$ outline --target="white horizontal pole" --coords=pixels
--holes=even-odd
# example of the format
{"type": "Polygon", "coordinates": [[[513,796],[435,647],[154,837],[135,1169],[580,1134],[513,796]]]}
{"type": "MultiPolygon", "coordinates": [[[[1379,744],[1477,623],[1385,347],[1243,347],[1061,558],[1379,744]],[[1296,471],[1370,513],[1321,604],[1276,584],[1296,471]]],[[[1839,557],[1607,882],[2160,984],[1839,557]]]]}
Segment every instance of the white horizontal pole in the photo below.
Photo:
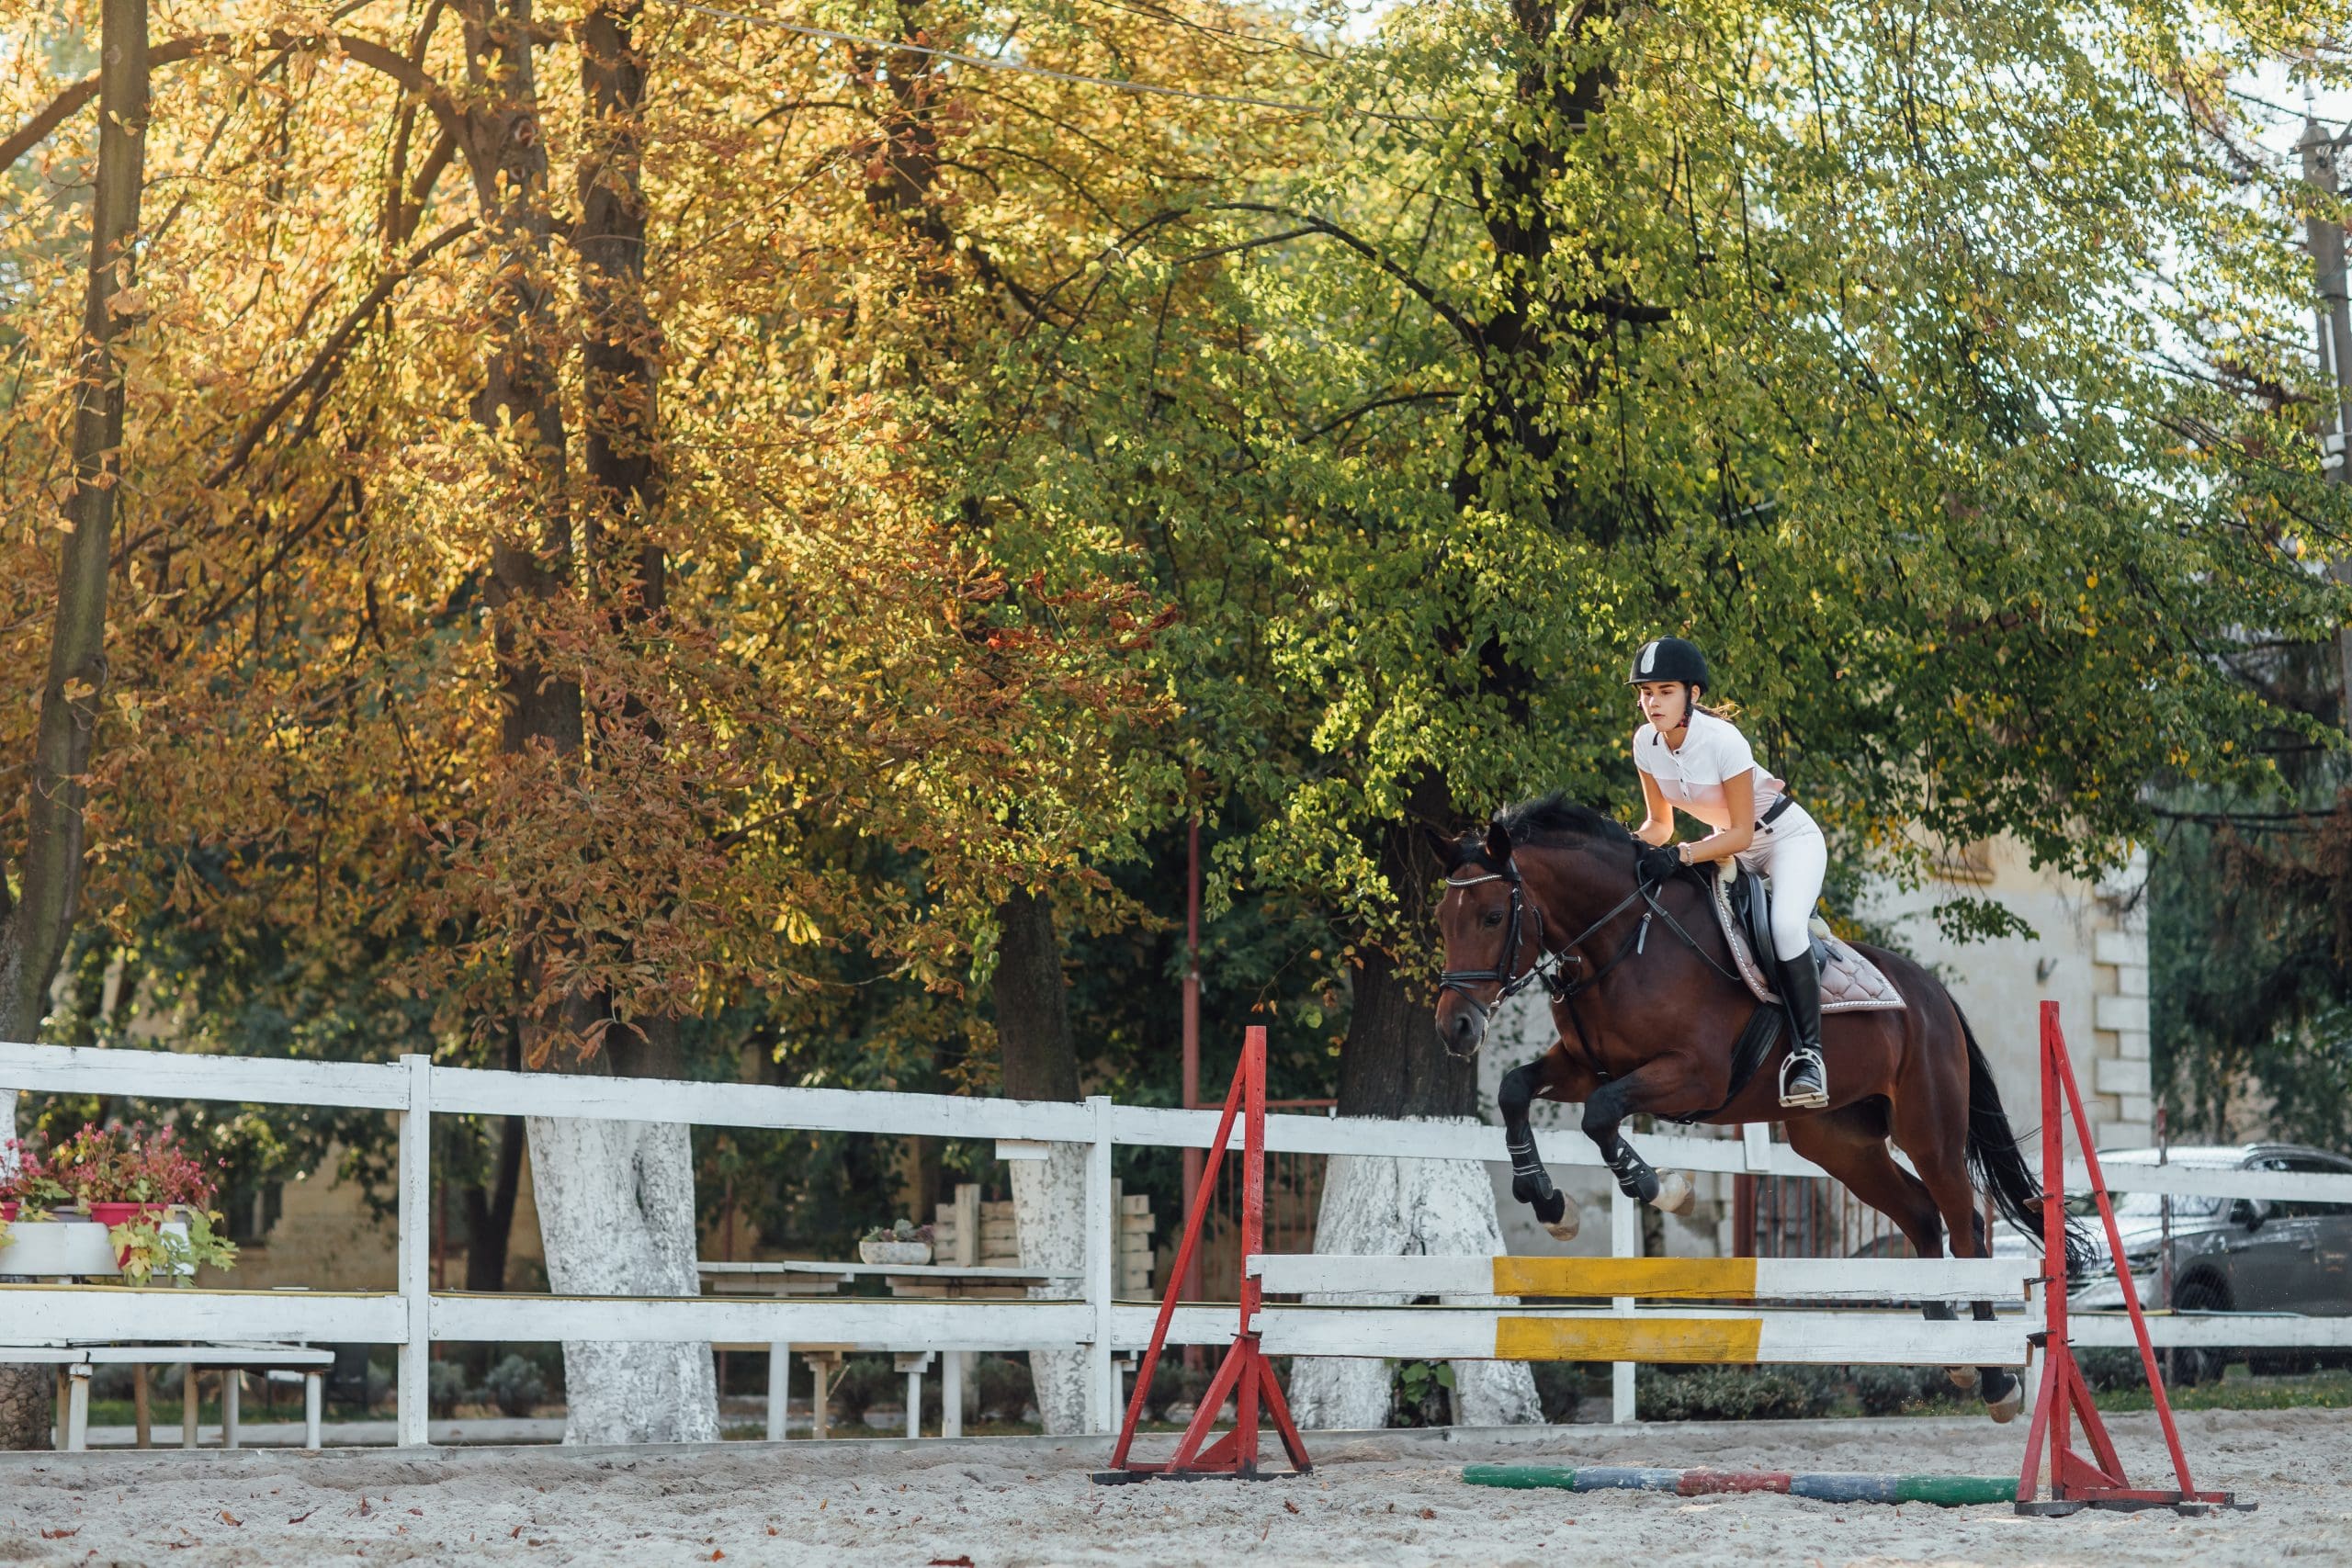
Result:
{"type": "Polygon", "coordinates": [[[1520,1313],[1498,1309],[1298,1307],[1272,1306],[1261,1317],[1263,1349],[1270,1355],[1650,1362],[1689,1364],[1862,1364],[2014,1366],[2026,1364],[2029,1324],[2023,1316],[1984,1324],[1967,1319],[1941,1323],[1888,1314],[1783,1313],[1749,1314],[1520,1313]]]}
{"type": "Polygon", "coordinates": [[[441,1066],[434,1072],[433,1097],[435,1114],[526,1115],[692,1123],[701,1125],[1057,1142],[1090,1142],[1093,1124],[1085,1106],[1073,1103],[711,1082],[516,1073],[441,1066]]]}
{"type": "Polygon", "coordinates": [[[837,1298],[814,1301],[728,1297],[628,1298],[435,1294],[431,1301],[430,1337],[440,1341],[766,1342],[807,1346],[888,1343],[904,1348],[992,1350],[1071,1348],[1091,1340],[1093,1310],[1083,1302],[957,1302],[837,1298]]]}
{"type": "Polygon", "coordinates": [[[0,1086],[40,1093],[80,1093],[129,1096],[159,1100],[196,1100],[393,1110],[406,1105],[405,1077],[398,1066],[192,1055],[162,1050],[55,1046],[0,1042],[0,1086]]]}
{"type": "MultiPolygon", "coordinates": [[[[2146,1317],[2152,1345],[2159,1348],[2352,1348],[2352,1316],[2319,1317],[2257,1314],[2178,1315],[2157,1314],[2146,1317]]],[[[2135,1348],[2137,1343],[2127,1314],[2092,1314],[2069,1310],[2069,1342],[2076,1348],[2135,1348]]]]}
{"type": "Polygon", "coordinates": [[[1295,1255],[1254,1256],[1248,1263],[1267,1292],[1278,1293],[1382,1292],[1413,1295],[1499,1295],[1516,1297],[1632,1297],[1661,1301],[1752,1299],[1874,1302],[2020,1300],[2040,1269],[2039,1259],[1559,1258],[1295,1255]]]}
{"type": "Polygon", "coordinates": [[[404,1307],[399,1295],[293,1292],[255,1292],[103,1286],[0,1285],[0,1337],[31,1342],[54,1342],[156,1339],[305,1340],[330,1343],[397,1344],[405,1335],[404,1307]]]}
{"type": "MultiPolygon", "coordinates": [[[[2168,1192],[2176,1195],[2287,1201],[2352,1202],[2352,1175],[2230,1169],[2172,1164],[2162,1166],[2121,1162],[2102,1165],[2102,1174],[2110,1191],[2168,1192]]],[[[2088,1168],[2078,1160],[2066,1165],[2066,1190],[2071,1196],[2089,1191],[2088,1168]]],[[[2096,1218],[2085,1222],[2096,1227],[2096,1218]]]]}

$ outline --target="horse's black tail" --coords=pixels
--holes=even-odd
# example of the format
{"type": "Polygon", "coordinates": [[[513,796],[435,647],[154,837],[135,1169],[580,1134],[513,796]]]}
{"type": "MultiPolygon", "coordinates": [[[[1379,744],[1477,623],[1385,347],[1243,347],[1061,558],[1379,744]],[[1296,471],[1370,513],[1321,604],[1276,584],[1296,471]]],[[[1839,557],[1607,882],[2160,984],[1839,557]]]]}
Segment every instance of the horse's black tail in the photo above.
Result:
{"type": "MultiPolygon", "coordinates": [[[[1966,1151],[1967,1161],[1981,1189],[1993,1196],[2002,1215],[2020,1233],[2039,1242],[2043,1235],[2043,1190],[2018,1142],[1985,1058],[1965,1018],[1955,1004],[1969,1060],[1969,1110],[1966,1151]]],[[[2066,1223],[2064,1247],[2069,1275],[2078,1273],[2088,1262],[2092,1250],[2087,1234],[2071,1216],[2066,1223]]],[[[2056,1108],[2045,1108],[2045,1114],[2056,1113],[2056,1108]]]]}

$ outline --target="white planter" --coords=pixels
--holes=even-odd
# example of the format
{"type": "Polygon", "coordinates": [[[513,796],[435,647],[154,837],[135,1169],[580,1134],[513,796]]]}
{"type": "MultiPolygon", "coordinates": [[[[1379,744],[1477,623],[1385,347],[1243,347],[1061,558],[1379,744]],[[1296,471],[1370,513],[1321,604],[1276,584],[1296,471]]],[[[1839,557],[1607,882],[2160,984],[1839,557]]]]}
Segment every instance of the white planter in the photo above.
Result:
{"type": "Polygon", "coordinates": [[[13,1221],[9,1245],[0,1247],[0,1276],[13,1275],[41,1278],[77,1276],[113,1277],[120,1272],[106,1227],[85,1219],[59,1217],[49,1221],[13,1221]]]}
{"type": "Polygon", "coordinates": [[[888,1241],[860,1241],[859,1246],[860,1258],[869,1265],[919,1266],[928,1264],[932,1255],[932,1248],[928,1243],[888,1241]]]}

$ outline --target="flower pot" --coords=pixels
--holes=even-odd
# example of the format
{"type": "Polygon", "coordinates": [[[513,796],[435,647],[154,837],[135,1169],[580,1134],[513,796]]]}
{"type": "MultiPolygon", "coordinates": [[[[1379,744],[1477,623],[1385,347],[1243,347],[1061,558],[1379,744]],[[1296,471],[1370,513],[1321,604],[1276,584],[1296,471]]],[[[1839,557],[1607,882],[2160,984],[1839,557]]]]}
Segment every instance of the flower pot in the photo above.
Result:
{"type": "Polygon", "coordinates": [[[860,1258],[871,1265],[921,1266],[929,1263],[932,1254],[931,1245],[922,1242],[862,1241],[859,1245],[860,1258]]]}
{"type": "Polygon", "coordinates": [[[0,1201],[0,1223],[10,1223],[15,1221],[19,1211],[19,1201],[15,1200],[0,1201]]]}
{"type": "Polygon", "coordinates": [[[110,1226],[127,1224],[143,1216],[162,1216],[167,1213],[170,1206],[165,1204],[125,1201],[107,1202],[92,1201],[85,1204],[92,1220],[98,1224],[110,1226]]]}

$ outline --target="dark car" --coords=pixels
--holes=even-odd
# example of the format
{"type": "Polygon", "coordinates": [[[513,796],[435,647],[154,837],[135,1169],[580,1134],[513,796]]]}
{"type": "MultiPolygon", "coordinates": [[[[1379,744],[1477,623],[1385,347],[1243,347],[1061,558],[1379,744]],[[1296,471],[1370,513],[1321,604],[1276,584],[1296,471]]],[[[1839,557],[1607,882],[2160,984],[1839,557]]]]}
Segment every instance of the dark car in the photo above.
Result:
{"type": "MultiPolygon", "coordinates": [[[[2172,1194],[2169,1305],[2180,1311],[2285,1313],[2330,1316],[2352,1314],[2352,1202],[2304,1199],[2271,1201],[2172,1194]]],[[[2244,1170],[2352,1176],[2352,1158],[2296,1145],[2173,1146],[2167,1157],[2171,1166],[2205,1170],[2244,1170]]],[[[2143,1306],[2161,1303],[2165,1194],[2118,1190],[2112,1196],[2123,1250],[2143,1306]]],[[[2123,1292],[2090,1199],[2085,1195],[2070,1201],[2070,1211],[2089,1223],[2096,1258],[2070,1296],[2070,1305],[2086,1310],[2120,1310],[2123,1292]]],[[[2159,1163],[2156,1149],[2100,1150],[2102,1168],[2114,1174],[2159,1163]]],[[[2218,1371],[2221,1357],[2197,1354],[2184,1371],[2192,1382],[2218,1371]]],[[[2284,1362],[2300,1359],[2290,1353],[2256,1359],[2284,1362]]],[[[2024,1244],[2013,1237],[2003,1253],[2024,1244]]]]}

